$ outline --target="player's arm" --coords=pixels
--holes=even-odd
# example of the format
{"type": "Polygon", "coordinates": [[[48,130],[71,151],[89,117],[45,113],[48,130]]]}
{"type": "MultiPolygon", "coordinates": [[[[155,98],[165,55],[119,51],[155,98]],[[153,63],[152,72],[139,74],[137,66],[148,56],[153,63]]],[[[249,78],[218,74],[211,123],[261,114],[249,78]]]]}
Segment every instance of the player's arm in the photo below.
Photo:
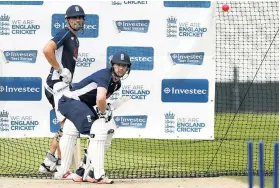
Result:
{"type": "Polygon", "coordinates": [[[100,111],[103,113],[105,113],[106,109],[106,99],[107,89],[103,87],[97,87],[97,92],[96,103],[99,110],[100,111]]]}
{"type": "Polygon", "coordinates": [[[57,47],[56,43],[52,40],[50,40],[45,46],[43,50],[43,52],[45,56],[48,61],[52,66],[55,70],[59,70],[60,68],[60,66],[56,59],[55,52],[55,51],[57,48],[57,47]]]}
{"type": "Polygon", "coordinates": [[[58,61],[56,59],[55,50],[59,49],[60,47],[64,45],[65,41],[69,38],[69,31],[63,30],[62,31],[56,34],[55,37],[50,40],[46,45],[43,50],[43,52],[45,56],[48,61],[52,66],[59,74],[63,79],[62,80],[66,83],[68,84],[71,83],[72,79],[72,74],[68,69],[63,67],[63,65],[60,65],[58,61]]]}

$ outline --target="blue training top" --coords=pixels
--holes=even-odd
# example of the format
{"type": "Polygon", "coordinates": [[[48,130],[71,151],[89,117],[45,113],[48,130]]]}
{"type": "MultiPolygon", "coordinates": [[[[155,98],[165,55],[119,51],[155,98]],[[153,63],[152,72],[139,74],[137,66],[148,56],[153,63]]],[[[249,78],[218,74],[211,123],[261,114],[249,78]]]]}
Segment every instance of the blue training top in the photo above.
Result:
{"type": "Polygon", "coordinates": [[[74,98],[80,97],[78,98],[89,106],[94,106],[96,105],[97,87],[103,87],[108,90],[107,91],[107,98],[121,87],[121,81],[114,82],[112,78],[112,73],[109,68],[105,68],[98,71],[85,78],[79,82],[78,83],[72,84],[72,88],[70,90],[74,98]]]}
{"type": "MultiPolygon", "coordinates": [[[[51,39],[55,42],[57,46],[57,50],[55,51],[56,59],[60,65],[61,67],[69,69],[73,76],[74,74],[75,68],[78,55],[79,41],[76,35],[71,32],[68,28],[64,28],[59,32],[55,35],[55,37],[51,39]]],[[[57,81],[62,81],[62,79],[56,70],[52,67],[50,71],[49,75],[47,78],[47,84],[51,87],[53,87],[54,83],[59,82],[57,81]]]]}

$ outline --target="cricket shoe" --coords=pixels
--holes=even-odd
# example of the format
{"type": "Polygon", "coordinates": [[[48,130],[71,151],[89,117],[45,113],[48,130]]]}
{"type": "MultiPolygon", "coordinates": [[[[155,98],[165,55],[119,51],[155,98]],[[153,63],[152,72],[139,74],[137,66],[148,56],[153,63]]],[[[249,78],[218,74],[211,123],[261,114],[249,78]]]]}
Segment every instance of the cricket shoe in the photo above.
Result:
{"type": "Polygon", "coordinates": [[[43,163],[40,165],[39,172],[47,174],[54,174],[54,173],[58,171],[56,169],[52,170],[49,169],[51,168],[44,163],[43,163]]]}
{"type": "Polygon", "coordinates": [[[83,180],[83,177],[75,173],[74,173],[72,177],[73,181],[76,182],[86,182],[97,183],[97,179],[96,181],[95,179],[90,177],[91,176],[87,176],[85,180],[83,180]]]}
{"type": "Polygon", "coordinates": [[[83,177],[78,175],[75,173],[73,173],[72,178],[73,181],[76,182],[83,182],[83,177]]]}
{"type": "Polygon", "coordinates": [[[87,176],[86,179],[87,182],[95,183],[100,184],[112,184],[115,182],[113,180],[109,179],[109,178],[104,176],[99,179],[98,180],[89,176],[87,176]]]}
{"type": "Polygon", "coordinates": [[[46,156],[43,162],[40,166],[39,171],[42,173],[46,173],[51,174],[57,171],[56,167],[57,163],[57,159],[55,158],[54,154],[53,154],[49,152],[47,152],[46,156]]]}
{"type": "MultiPolygon", "coordinates": [[[[106,178],[108,177],[103,177],[98,180],[97,180],[94,178],[88,175],[85,180],[87,182],[101,184],[112,184],[114,183],[113,180],[106,178]]],[[[83,182],[83,177],[73,173],[73,176],[72,177],[74,182],[83,182]]]]}
{"type": "Polygon", "coordinates": [[[54,173],[54,179],[61,180],[72,180],[73,174],[73,173],[69,171],[62,176],[61,175],[59,172],[54,173]]]}

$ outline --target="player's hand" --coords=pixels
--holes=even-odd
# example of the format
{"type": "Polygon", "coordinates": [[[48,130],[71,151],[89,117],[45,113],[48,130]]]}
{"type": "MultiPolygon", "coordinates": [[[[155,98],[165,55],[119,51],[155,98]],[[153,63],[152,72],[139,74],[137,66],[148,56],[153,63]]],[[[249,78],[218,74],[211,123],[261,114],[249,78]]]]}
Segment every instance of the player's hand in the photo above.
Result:
{"type": "Polygon", "coordinates": [[[113,113],[111,109],[111,104],[109,103],[107,103],[105,112],[102,112],[98,110],[98,109],[97,107],[97,111],[99,118],[105,118],[105,121],[106,123],[110,121],[112,118],[113,113]]]}
{"type": "Polygon", "coordinates": [[[71,83],[72,79],[72,75],[70,71],[68,70],[70,69],[64,68],[60,69],[59,68],[58,72],[61,77],[64,77],[62,78],[63,82],[64,82],[68,84],[71,83]]]}

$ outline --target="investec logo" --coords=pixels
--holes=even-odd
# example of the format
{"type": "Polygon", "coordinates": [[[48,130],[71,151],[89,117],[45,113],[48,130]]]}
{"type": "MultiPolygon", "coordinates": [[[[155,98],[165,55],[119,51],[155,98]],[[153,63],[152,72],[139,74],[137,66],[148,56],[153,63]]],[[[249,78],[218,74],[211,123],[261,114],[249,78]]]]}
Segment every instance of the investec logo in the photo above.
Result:
{"type": "MultiPolygon", "coordinates": [[[[78,32],[78,37],[83,38],[97,38],[99,33],[99,16],[94,14],[86,14],[86,17],[84,25],[84,32],[78,32]]],[[[65,22],[65,15],[63,14],[53,14],[52,17],[52,27],[51,32],[53,37],[62,29],[66,27],[68,23],[65,22]]]]}
{"type": "Polygon", "coordinates": [[[0,14],[0,35],[11,35],[9,34],[18,35],[32,35],[36,34],[36,31],[40,29],[40,25],[36,24],[34,20],[11,20],[10,16],[6,14],[2,14],[1,16],[0,14]]]}
{"type": "Polygon", "coordinates": [[[0,101],[39,101],[41,100],[42,86],[42,82],[41,78],[37,77],[0,77],[0,101]]]}
{"type": "Polygon", "coordinates": [[[107,48],[107,67],[110,67],[110,62],[114,54],[120,51],[123,51],[127,53],[130,57],[131,63],[132,63],[131,70],[144,70],[148,71],[153,70],[154,64],[154,51],[153,47],[137,47],[117,46],[110,46],[108,47],[107,48]]]}
{"type": "Polygon", "coordinates": [[[183,37],[203,37],[203,34],[207,32],[207,28],[203,27],[200,22],[180,22],[177,17],[171,16],[166,19],[167,23],[166,28],[166,37],[170,38],[183,37]]]}
{"type": "Polygon", "coordinates": [[[195,52],[191,53],[170,53],[170,56],[172,60],[173,64],[185,64],[198,65],[202,65],[204,57],[204,52],[195,52]]]}
{"type": "Polygon", "coordinates": [[[60,129],[60,123],[57,118],[54,110],[53,108],[50,112],[50,132],[55,133],[60,129]]]}
{"type": "Polygon", "coordinates": [[[134,116],[114,116],[114,120],[117,126],[123,127],[138,128],[145,128],[147,123],[147,116],[145,115],[136,115],[138,116],[132,115],[134,116]]]}
{"type": "Polygon", "coordinates": [[[208,102],[208,93],[209,87],[208,80],[206,79],[166,79],[162,80],[162,94],[161,99],[162,97],[162,102],[189,102],[200,103],[204,103],[208,102]]]}
{"type": "Polygon", "coordinates": [[[17,62],[30,63],[34,63],[36,62],[37,54],[37,50],[22,50],[18,51],[4,51],[5,58],[10,62],[17,62]]]}
{"type": "Polygon", "coordinates": [[[117,29],[118,33],[122,32],[120,31],[136,32],[143,33],[147,33],[148,31],[150,21],[148,20],[117,20],[119,21],[114,21],[115,26],[117,29]]]}
{"type": "Polygon", "coordinates": [[[39,93],[41,89],[42,88],[36,87],[37,88],[33,87],[12,87],[5,85],[7,86],[0,86],[0,92],[4,92],[11,93],[15,92],[22,93],[29,93],[27,92],[36,93],[36,92],[39,93]]]}

